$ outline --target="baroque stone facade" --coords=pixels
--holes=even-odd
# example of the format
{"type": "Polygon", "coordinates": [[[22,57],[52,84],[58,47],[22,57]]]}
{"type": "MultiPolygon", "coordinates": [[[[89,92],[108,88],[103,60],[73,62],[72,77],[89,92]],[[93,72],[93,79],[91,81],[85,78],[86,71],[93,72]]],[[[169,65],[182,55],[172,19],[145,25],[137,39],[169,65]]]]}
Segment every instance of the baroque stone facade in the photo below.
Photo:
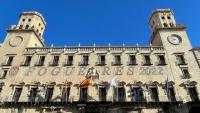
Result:
{"type": "Polygon", "coordinates": [[[149,46],[94,46],[82,46],[46,47],[43,38],[43,33],[45,29],[46,23],[42,15],[37,12],[24,12],[20,15],[20,19],[17,25],[11,26],[7,31],[7,35],[4,41],[0,47],[0,69],[1,73],[0,84],[0,112],[3,113],[88,113],[187,113],[195,111],[195,106],[199,106],[200,76],[200,72],[198,64],[192,51],[192,47],[186,32],[186,27],[176,23],[173,12],[169,9],[158,9],[153,12],[150,18],[149,22],[152,32],[149,46]],[[87,87],[80,87],[81,82],[85,80],[86,75],[92,76],[92,84],[87,87]]]}

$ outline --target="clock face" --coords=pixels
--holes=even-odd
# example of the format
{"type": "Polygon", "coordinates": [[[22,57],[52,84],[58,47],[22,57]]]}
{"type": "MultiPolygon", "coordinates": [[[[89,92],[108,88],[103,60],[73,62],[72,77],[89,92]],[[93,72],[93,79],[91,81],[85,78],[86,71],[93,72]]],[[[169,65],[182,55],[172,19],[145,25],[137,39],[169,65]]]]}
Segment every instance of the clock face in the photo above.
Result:
{"type": "Polygon", "coordinates": [[[181,37],[180,37],[176,35],[172,35],[168,37],[168,41],[173,44],[176,45],[180,44],[182,40],[181,37]]]}
{"type": "Polygon", "coordinates": [[[23,39],[21,36],[18,36],[11,38],[9,42],[10,46],[13,47],[17,47],[18,46],[22,43],[23,39]]]}

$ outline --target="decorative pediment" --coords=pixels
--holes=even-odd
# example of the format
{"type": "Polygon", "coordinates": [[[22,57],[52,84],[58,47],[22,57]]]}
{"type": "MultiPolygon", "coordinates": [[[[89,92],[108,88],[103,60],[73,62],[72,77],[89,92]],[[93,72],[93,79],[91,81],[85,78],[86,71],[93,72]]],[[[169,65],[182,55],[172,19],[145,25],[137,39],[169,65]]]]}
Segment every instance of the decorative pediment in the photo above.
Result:
{"type": "Polygon", "coordinates": [[[158,81],[150,81],[149,80],[148,85],[152,85],[156,86],[160,84],[159,83],[158,81]]]}
{"type": "Polygon", "coordinates": [[[109,84],[109,82],[105,81],[101,81],[96,85],[100,85],[105,86],[109,84]]]}
{"type": "Polygon", "coordinates": [[[11,86],[21,86],[25,85],[25,82],[18,82],[11,84],[11,86]]]}
{"type": "Polygon", "coordinates": [[[192,81],[188,80],[189,81],[186,81],[180,84],[179,86],[183,87],[188,86],[194,86],[198,84],[196,81],[192,81]]]}

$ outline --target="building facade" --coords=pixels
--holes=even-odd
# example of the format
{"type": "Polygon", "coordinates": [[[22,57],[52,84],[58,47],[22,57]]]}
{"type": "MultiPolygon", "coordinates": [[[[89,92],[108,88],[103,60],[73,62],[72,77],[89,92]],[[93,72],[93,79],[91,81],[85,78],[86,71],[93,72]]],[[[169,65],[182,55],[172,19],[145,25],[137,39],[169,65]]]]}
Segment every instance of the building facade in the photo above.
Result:
{"type": "Polygon", "coordinates": [[[1,73],[0,84],[0,112],[3,113],[187,113],[195,111],[199,106],[200,76],[200,72],[198,64],[193,53],[191,44],[186,32],[186,27],[176,23],[173,12],[169,9],[158,9],[153,12],[150,18],[149,23],[152,33],[149,46],[109,46],[80,46],[46,47],[44,42],[43,33],[46,27],[46,23],[42,15],[37,12],[23,12],[20,16],[18,24],[10,27],[7,31],[7,35],[4,41],[0,47],[0,69],[1,73]],[[82,87],[83,82],[89,82],[89,85],[82,87]],[[87,76],[91,78],[87,81],[87,76]]]}

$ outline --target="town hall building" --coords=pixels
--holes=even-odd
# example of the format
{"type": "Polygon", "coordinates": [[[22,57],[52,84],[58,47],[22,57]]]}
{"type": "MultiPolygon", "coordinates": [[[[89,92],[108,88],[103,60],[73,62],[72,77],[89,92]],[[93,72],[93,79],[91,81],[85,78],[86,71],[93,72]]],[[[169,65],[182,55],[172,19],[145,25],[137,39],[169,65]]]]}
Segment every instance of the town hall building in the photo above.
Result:
{"type": "Polygon", "coordinates": [[[49,40],[47,36],[44,40],[43,35],[46,25],[45,20],[41,14],[37,12],[25,12],[21,13],[18,23],[7,29],[7,35],[0,46],[0,113],[195,113],[200,110],[199,98],[200,86],[200,53],[198,58],[193,50],[199,50],[192,47],[191,43],[187,34],[185,26],[176,22],[173,12],[169,9],[157,9],[150,15],[149,24],[152,34],[149,39],[145,37],[149,42],[149,46],[141,46],[137,45],[133,46],[95,46],[54,46],[49,47],[45,46],[45,40],[49,40]]]}

